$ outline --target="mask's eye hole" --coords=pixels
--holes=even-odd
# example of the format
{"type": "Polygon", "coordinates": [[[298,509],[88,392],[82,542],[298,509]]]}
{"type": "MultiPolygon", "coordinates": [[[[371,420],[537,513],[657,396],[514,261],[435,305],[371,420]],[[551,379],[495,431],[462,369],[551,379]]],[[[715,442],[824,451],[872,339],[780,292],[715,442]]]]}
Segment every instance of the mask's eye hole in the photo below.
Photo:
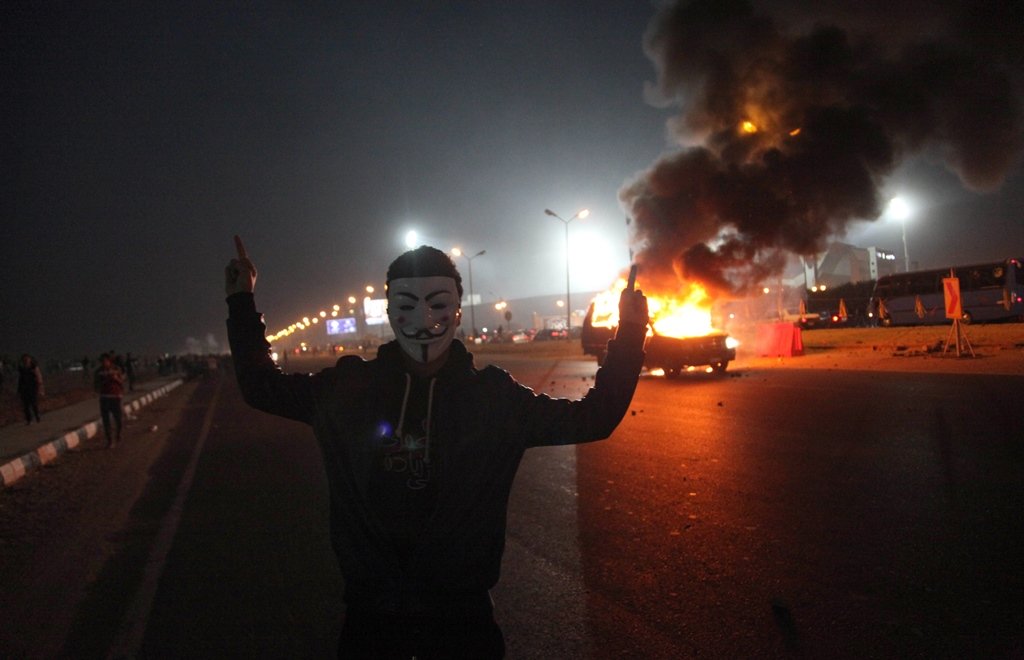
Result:
{"type": "Polygon", "coordinates": [[[399,310],[404,311],[411,311],[415,309],[415,306],[411,304],[401,304],[403,305],[399,305],[399,310]]]}

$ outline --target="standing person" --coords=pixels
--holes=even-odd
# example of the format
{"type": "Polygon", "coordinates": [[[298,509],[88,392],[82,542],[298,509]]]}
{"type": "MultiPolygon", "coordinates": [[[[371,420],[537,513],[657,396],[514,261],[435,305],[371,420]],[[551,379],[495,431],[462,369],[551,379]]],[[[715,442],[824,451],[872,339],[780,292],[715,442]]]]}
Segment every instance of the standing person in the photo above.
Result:
{"type": "Polygon", "coordinates": [[[114,447],[120,442],[123,423],[123,412],[124,372],[116,365],[112,356],[108,353],[104,353],[100,359],[100,365],[95,374],[94,382],[95,388],[100,393],[100,411],[106,438],[106,446],[110,448],[114,447]],[[112,429],[112,420],[116,428],[112,429]]]}
{"type": "Polygon", "coordinates": [[[129,392],[134,391],[134,387],[136,379],[135,364],[137,359],[132,356],[131,352],[127,352],[124,362],[124,368],[126,375],[129,392]]]}
{"type": "Polygon", "coordinates": [[[245,400],[256,409],[311,424],[322,453],[329,485],[332,541],[345,583],[346,613],[339,640],[339,658],[431,657],[488,659],[504,657],[504,638],[494,618],[489,591],[498,580],[505,540],[506,504],[523,451],[531,447],[589,442],[609,437],[628,409],[644,358],[643,347],[648,319],[646,298],[639,291],[625,290],[619,300],[621,323],[592,389],[580,400],[554,399],[523,386],[498,367],[476,368],[463,343],[454,338],[461,320],[462,279],[450,257],[427,245],[400,255],[387,270],[388,317],[397,339],[381,346],[373,361],[352,354],[316,374],[285,374],[273,363],[262,317],[256,310],[253,293],[257,273],[239,238],[235,237],[238,256],[226,268],[229,337],[237,378],[245,400]]]}
{"type": "Polygon", "coordinates": [[[27,425],[31,424],[33,418],[37,423],[41,422],[38,407],[39,399],[45,394],[42,373],[35,358],[26,353],[22,355],[18,368],[18,393],[21,400],[27,425]]]}

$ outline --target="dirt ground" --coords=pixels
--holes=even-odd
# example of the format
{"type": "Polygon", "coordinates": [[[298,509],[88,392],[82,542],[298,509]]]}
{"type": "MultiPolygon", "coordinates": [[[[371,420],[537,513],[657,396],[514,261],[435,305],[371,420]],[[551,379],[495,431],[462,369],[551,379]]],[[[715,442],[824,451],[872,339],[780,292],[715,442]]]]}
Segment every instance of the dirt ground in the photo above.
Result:
{"type": "MultiPolygon", "coordinates": [[[[966,342],[961,344],[961,355],[957,355],[955,335],[951,335],[952,326],[901,327],[897,328],[845,328],[802,331],[803,354],[791,356],[761,356],[756,353],[756,328],[736,329],[733,334],[740,341],[736,361],[729,367],[730,371],[747,368],[779,368],[912,371],[942,373],[968,373],[1024,375],[1024,322],[962,326],[966,342]]],[[[470,350],[479,356],[478,363],[505,353],[527,353],[554,358],[582,358],[579,342],[550,341],[518,345],[504,344],[471,346],[470,350]]]]}
{"type": "Polygon", "coordinates": [[[956,337],[950,326],[895,328],[864,328],[813,330],[800,333],[805,350],[800,356],[759,356],[752,352],[753,341],[750,336],[740,346],[735,364],[731,368],[798,368],[929,372],[946,373],[1024,375],[1024,323],[962,326],[964,340],[958,356],[956,337]]]}

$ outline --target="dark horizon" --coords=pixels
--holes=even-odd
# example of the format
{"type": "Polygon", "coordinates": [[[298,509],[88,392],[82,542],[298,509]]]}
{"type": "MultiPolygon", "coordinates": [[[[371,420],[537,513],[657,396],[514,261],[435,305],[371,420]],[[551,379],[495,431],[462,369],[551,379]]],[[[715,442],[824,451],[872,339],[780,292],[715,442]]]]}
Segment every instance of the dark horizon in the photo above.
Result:
{"type": "MultiPolygon", "coordinates": [[[[633,227],[619,192],[665,157],[707,142],[708,131],[687,114],[697,89],[685,75],[662,79],[667,63],[691,63],[697,58],[660,60],[644,50],[656,20],[656,4],[636,3],[621,7],[572,1],[432,7],[411,3],[384,7],[359,3],[313,6],[261,2],[244,8],[193,2],[162,7],[92,3],[41,8],[27,3],[6,3],[3,9],[4,76],[3,211],[6,228],[0,354],[74,359],[111,349],[138,354],[181,353],[193,346],[226,351],[222,272],[240,233],[260,273],[256,296],[272,330],[374,285],[382,289],[384,271],[413,228],[422,243],[486,254],[472,263],[475,291],[485,301],[565,293],[564,225],[543,213],[550,208],[566,218],[585,206],[592,214],[570,224],[573,307],[584,302],[574,293],[604,289],[629,263],[633,227]]],[[[991,129],[1004,137],[1003,182],[982,192],[968,188],[943,144],[964,139],[963,123],[951,123],[937,141],[901,139],[893,164],[877,181],[881,201],[897,193],[914,201],[906,226],[911,259],[924,268],[1024,255],[1024,174],[1020,169],[1022,48],[1016,33],[1021,3],[985,5],[969,27],[992,26],[984,43],[960,39],[959,5],[937,9],[923,3],[829,3],[808,14],[795,3],[723,4],[728,10],[769,14],[778,32],[788,38],[812,33],[820,23],[838,26],[855,45],[866,39],[890,56],[913,39],[952,44],[973,57],[988,57],[1007,81],[1009,114],[991,129]]],[[[853,214],[826,238],[902,252],[899,222],[853,214]]],[[[466,276],[466,258],[455,262],[466,276]]]]}

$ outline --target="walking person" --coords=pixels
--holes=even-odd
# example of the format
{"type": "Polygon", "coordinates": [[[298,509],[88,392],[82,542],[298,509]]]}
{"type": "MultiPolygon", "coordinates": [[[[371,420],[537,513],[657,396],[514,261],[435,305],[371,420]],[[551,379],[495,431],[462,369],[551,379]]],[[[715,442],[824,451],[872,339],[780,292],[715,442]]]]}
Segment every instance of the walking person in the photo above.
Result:
{"type": "Polygon", "coordinates": [[[39,399],[45,395],[42,373],[35,358],[26,353],[22,355],[18,368],[18,394],[21,399],[27,426],[34,420],[38,423],[41,421],[38,407],[39,399]]]}
{"type": "Polygon", "coordinates": [[[455,338],[461,319],[462,279],[450,256],[426,245],[400,255],[387,270],[388,318],[397,339],[381,346],[373,360],[350,354],[316,374],[284,374],[272,360],[265,325],[252,297],[257,273],[239,238],[235,237],[237,256],[226,267],[229,339],[237,378],[246,402],[258,410],[311,424],[324,459],[330,494],[331,538],[345,583],[345,618],[339,638],[339,658],[470,658],[481,660],[504,657],[504,637],[495,619],[489,590],[497,583],[505,541],[507,502],[519,462],[527,448],[588,442],[609,437],[628,409],[644,358],[643,348],[648,317],[646,297],[629,288],[620,296],[620,326],[590,391],[580,400],[555,399],[533,391],[496,366],[477,368],[463,343],[455,338]]]}
{"type": "Polygon", "coordinates": [[[94,383],[96,391],[100,393],[100,411],[106,439],[106,446],[110,448],[114,447],[120,442],[123,424],[123,400],[125,376],[123,371],[114,363],[114,359],[108,352],[100,357],[100,365],[95,374],[94,383]]]}

